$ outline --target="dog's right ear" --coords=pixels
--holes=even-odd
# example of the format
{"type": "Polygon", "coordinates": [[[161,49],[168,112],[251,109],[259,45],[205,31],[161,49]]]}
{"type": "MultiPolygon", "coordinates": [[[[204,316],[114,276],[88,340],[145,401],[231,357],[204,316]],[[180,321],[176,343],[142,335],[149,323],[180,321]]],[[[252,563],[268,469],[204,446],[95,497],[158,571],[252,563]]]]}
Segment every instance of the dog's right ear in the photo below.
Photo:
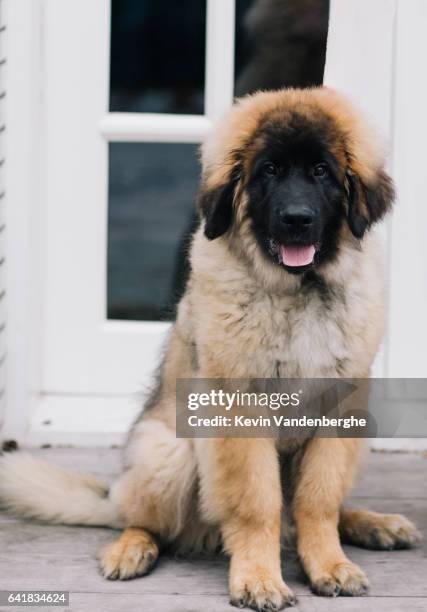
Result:
{"type": "Polygon", "coordinates": [[[385,214],[391,209],[395,196],[393,181],[384,169],[379,169],[374,178],[369,184],[364,184],[358,175],[351,172],[347,172],[346,176],[348,187],[348,220],[349,226],[354,236],[359,239],[362,239],[367,229],[373,224],[382,219],[385,214]]]}
{"type": "Polygon", "coordinates": [[[363,197],[363,189],[360,180],[357,176],[350,173],[347,173],[346,177],[348,186],[348,223],[351,231],[354,236],[359,239],[362,239],[369,224],[367,214],[363,214],[362,210],[361,201],[363,197]]]}
{"type": "Polygon", "coordinates": [[[198,195],[198,206],[205,223],[204,228],[205,235],[209,240],[213,240],[226,233],[232,223],[233,215],[233,204],[240,175],[239,169],[236,167],[231,173],[231,175],[226,183],[213,188],[208,188],[203,182],[198,195]]]}

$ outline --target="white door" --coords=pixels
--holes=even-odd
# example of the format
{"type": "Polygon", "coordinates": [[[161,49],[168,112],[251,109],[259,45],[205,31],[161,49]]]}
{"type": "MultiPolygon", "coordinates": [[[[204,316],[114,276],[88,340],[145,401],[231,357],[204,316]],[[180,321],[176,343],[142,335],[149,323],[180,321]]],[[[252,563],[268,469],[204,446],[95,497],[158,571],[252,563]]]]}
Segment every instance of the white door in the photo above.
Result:
{"type": "MultiPolygon", "coordinates": [[[[186,114],[186,100],[176,99],[173,113],[149,91],[138,111],[111,112],[110,74],[114,69],[114,54],[111,45],[111,0],[8,0],[8,29],[18,33],[8,44],[8,113],[9,151],[7,201],[21,204],[8,207],[9,333],[6,432],[16,432],[34,442],[65,441],[106,443],[119,441],[141,403],[136,394],[146,387],[159,359],[169,323],[151,319],[147,302],[134,320],[120,320],[120,290],[107,273],[116,263],[111,261],[114,190],[111,168],[122,162],[125,181],[127,152],[135,145],[147,161],[147,183],[155,160],[162,159],[163,171],[167,173],[168,154],[175,145],[185,159],[187,148],[200,143],[212,124],[233,102],[235,45],[235,0],[199,0],[204,22],[193,31],[203,41],[205,65],[202,99],[195,104],[197,114],[186,114]]],[[[426,327],[419,328],[427,307],[427,290],[417,243],[412,242],[411,267],[403,240],[426,227],[426,208],[419,206],[419,195],[425,192],[423,170],[407,163],[421,147],[416,142],[427,91],[407,69],[426,48],[422,34],[427,18],[425,0],[348,0],[344,3],[332,1],[330,32],[325,82],[346,91],[371,112],[391,143],[393,154],[391,162],[404,203],[385,235],[389,255],[390,297],[390,328],[384,352],[377,361],[376,375],[425,376],[426,327]],[[416,277],[416,302],[409,289],[416,277]],[[408,36],[409,27],[419,29],[419,36],[408,36]],[[407,317],[407,325],[401,326],[402,314],[407,317]],[[416,87],[419,96],[407,96],[416,87]]],[[[148,198],[139,205],[149,201],[148,222],[162,224],[162,215],[173,209],[162,208],[148,198]]],[[[171,32],[179,28],[179,14],[162,15],[171,32]]],[[[151,289],[142,277],[141,289],[147,297],[151,289]]],[[[155,36],[149,56],[156,62],[155,36]]],[[[154,275],[156,261],[144,262],[154,275]]],[[[115,105],[133,106],[123,97],[115,105]]],[[[192,59],[179,78],[184,79],[192,59]]],[[[131,265],[135,254],[127,253],[131,265]]]]}
{"type": "MultiPolygon", "coordinates": [[[[203,32],[193,32],[205,41],[206,64],[201,114],[109,112],[111,0],[37,0],[33,2],[20,0],[9,4],[10,24],[22,35],[21,46],[11,45],[10,68],[29,76],[35,71],[40,78],[30,77],[29,106],[21,99],[22,83],[13,84],[20,107],[28,113],[31,103],[38,109],[31,111],[32,131],[28,154],[35,157],[34,166],[28,158],[27,173],[37,191],[22,193],[29,227],[17,229],[22,220],[10,215],[11,235],[15,226],[22,245],[25,241],[27,260],[17,262],[22,271],[22,281],[31,283],[31,290],[11,292],[11,300],[20,303],[14,317],[25,323],[26,339],[21,340],[21,351],[11,355],[10,365],[22,369],[17,362],[25,354],[27,383],[30,391],[28,397],[18,388],[9,398],[22,406],[19,412],[8,410],[10,431],[28,429],[33,440],[81,440],[80,432],[112,434],[102,439],[116,441],[116,433],[125,430],[140,405],[136,395],[148,385],[159,358],[170,323],[147,320],[136,321],[109,319],[107,297],[109,170],[109,157],[119,158],[112,143],[145,143],[155,151],[158,143],[195,146],[201,142],[212,122],[232,104],[234,84],[234,2],[226,0],[199,1],[203,16],[203,32]]],[[[11,192],[24,189],[18,177],[11,173],[11,192]]],[[[17,114],[10,101],[9,113],[17,114]]],[[[143,153],[150,156],[147,147],[143,153]]]]}
{"type": "Polygon", "coordinates": [[[231,103],[233,78],[233,6],[229,1],[212,0],[208,17],[209,39],[206,97],[207,115],[195,116],[109,113],[109,76],[110,8],[108,0],[87,3],[83,0],[66,2],[51,0],[45,3],[46,113],[46,252],[45,366],[43,376],[43,387],[46,393],[113,394],[136,393],[155,366],[168,324],[152,322],[121,322],[108,320],[106,298],[108,191],[108,142],[199,143],[213,118],[231,103]],[[209,65],[209,57],[216,60],[209,65]]]}

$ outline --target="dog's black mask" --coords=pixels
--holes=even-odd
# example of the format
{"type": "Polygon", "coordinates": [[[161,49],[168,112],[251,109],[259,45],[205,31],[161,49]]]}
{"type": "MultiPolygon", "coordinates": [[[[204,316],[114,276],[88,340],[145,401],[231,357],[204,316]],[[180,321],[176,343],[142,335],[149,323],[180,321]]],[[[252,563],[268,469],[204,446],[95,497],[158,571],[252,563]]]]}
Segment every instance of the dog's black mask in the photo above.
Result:
{"type": "Polygon", "coordinates": [[[338,163],[318,139],[304,132],[283,133],[278,135],[277,131],[266,138],[266,143],[254,161],[246,190],[249,198],[249,214],[252,220],[254,232],[262,249],[266,256],[292,273],[300,273],[333,257],[337,250],[339,229],[346,216],[344,201],[344,186],[338,163]]]}
{"type": "Polygon", "coordinates": [[[204,231],[207,238],[213,240],[225,234],[234,223],[233,204],[245,194],[247,201],[246,213],[251,221],[253,231],[261,250],[271,263],[282,267],[292,274],[299,274],[333,259],[337,256],[342,238],[341,226],[345,223],[354,237],[360,241],[371,225],[380,220],[390,208],[394,199],[393,182],[382,167],[375,168],[367,184],[352,168],[353,157],[346,149],[343,141],[330,119],[318,116],[314,122],[294,113],[293,117],[285,114],[282,122],[265,122],[248,146],[235,152],[235,159],[227,180],[212,189],[202,188],[199,194],[199,206],[205,221],[204,231]],[[341,156],[339,162],[335,155],[341,156]]]}

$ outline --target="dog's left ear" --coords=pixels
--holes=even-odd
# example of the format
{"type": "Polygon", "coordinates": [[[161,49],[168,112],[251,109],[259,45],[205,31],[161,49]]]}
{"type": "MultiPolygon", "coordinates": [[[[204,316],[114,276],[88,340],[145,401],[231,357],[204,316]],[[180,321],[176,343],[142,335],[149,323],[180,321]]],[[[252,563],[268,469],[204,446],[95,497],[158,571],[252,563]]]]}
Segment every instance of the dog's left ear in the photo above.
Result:
{"type": "Polygon", "coordinates": [[[226,233],[232,223],[233,213],[233,203],[240,176],[239,168],[235,167],[231,173],[229,180],[225,183],[213,188],[208,188],[202,184],[198,197],[198,206],[205,223],[204,233],[209,240],[213,240],[226,233]]]}
{"type": "Polygon", "coordinates": [[[371,225],[380,220],[391,208],[395,198],[395,192],[393,182],[389,175],[383,169],[379,169],[372,183],[365,184],[358,175],[351,172],[347,172],[346,177],[348,185],[348,223],[351,231],[355,237],[359,239],[363,238],[365,232],[371,225]]]}

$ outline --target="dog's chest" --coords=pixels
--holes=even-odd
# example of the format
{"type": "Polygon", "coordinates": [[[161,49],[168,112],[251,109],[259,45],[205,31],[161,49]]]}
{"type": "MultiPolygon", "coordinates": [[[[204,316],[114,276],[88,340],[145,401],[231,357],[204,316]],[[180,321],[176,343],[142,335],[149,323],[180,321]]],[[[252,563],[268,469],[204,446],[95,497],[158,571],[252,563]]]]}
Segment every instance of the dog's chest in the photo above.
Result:
{"type": "Polygon", "coordinates": [[[252,376],[291,378],[295,377],[332,377],[341,375],[343,366],[348,358],[348,351],[346,339],[346,313],[343,301],[329,296],[327,300],[315,290],[307,294],[278,297],[259,296],[247,305],[245,316],[242,322],[243,335],[251,339],[252,351],[244,351],[248,358],[248,369],[253,371],[252,376]],[[250,325],[251,334],[245,334],[245,325],[250,325]]]}

